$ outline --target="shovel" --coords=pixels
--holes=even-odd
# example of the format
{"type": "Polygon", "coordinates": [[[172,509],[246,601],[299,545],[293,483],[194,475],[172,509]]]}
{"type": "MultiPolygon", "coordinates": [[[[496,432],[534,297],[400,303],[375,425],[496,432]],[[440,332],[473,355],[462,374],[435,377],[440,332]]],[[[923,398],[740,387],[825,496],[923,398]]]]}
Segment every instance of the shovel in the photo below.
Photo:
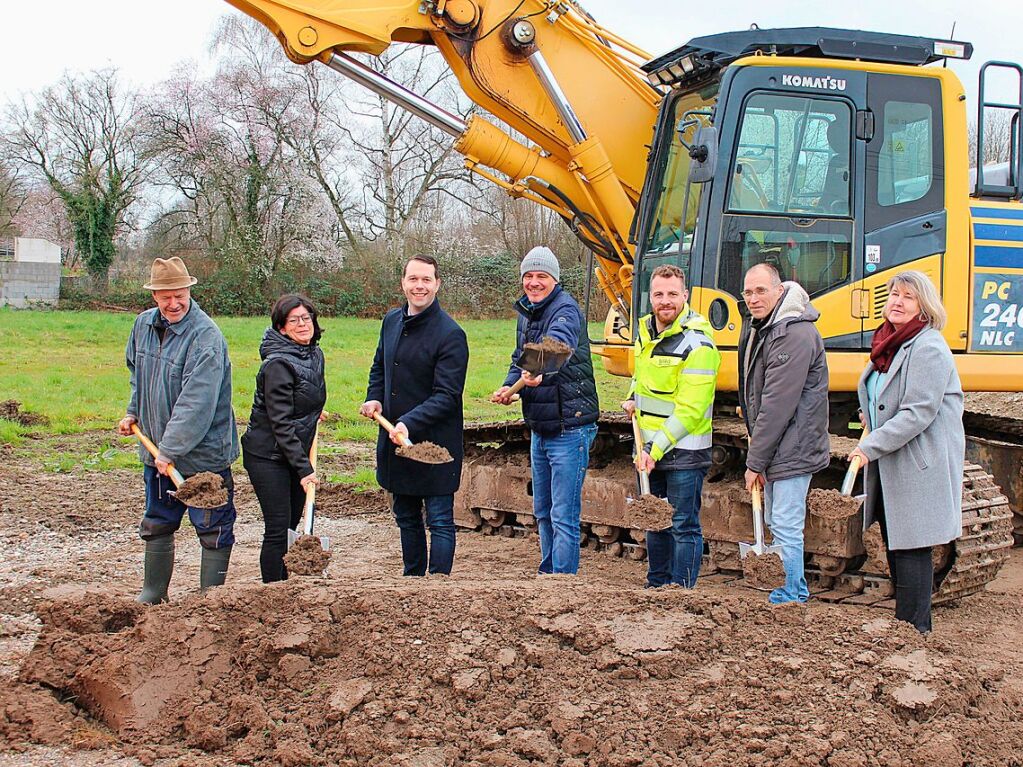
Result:
{"type": "MultiPolygon", "coordinates": [[[[643,443],[641,431],[634,411],[631,420],[637,455],[643,450],[643,443]]],[[[640,491],[641,495],[650,495],[650,480],[649,473],[644,470],[638,470],[640,491]]]]}
{"type": "MultiPolygon", "coordinates": [[[[159,451],[157,446],[145,435],[141,431],[137,424],[133,423],[131,428],[133,433],[153,457],[155,460],[159,455],[159,451]]],[[[168,466],[168,475],[177,490],[181,490],[187,481],[183,476],[176,468],[172,462],[168,466]]],[[[196,508],[203,508],[198,506],[193,501],[188,504],[196,508]]],[[[171,491],[169,494],[174,497],[177,497],[175,492],[171,491]]]]}
{"type": "Polygon", "coordinates": [[[385,418],[382,414],[376,412],[372,414],[372,418],[377,421],[379,425],[385,429],[389,435],[393,436],[397,433],[402,444],[398,451],[405,450],[398,453],[405,458],[428,464],[440,464],[452,462],[453,459],[446,449],[440,448],[446,456],[446,457],[424,455],[414,450],[415,444],[406,436],[396,431],[396,427],[385,418]]]}
{"type": "MultiPolygon", "coordinates": [[[[313,536],[315,516],[315,504],[316,486],[313,482],[306,487],[306,498],[303,510],[303,516],[304,522],[302,536],[313,536]]],[[[318,433],[319,425],[317,425],[309,455],[309,461],[315,473],[317,467],[318,447],[318,433]]],[[[287,548],[289,549],[300,537],[299,531],[288,528],[287,548]]],[[[330,550],[330,539],[322,535],[319,539],[324,552],[330,550]]]]}
{"type": "MultiPolygon", "coordinates": [[[[846,496],[851,496],[856,476],[860,468],[861,459],[857,456],[851,460],[844,480],[841,487],[841,495],[846,496]]],[[[859,445],[869,432],[868,428],[864,426],[858,445],[859,445]]]]}
{"type": "MultiPolygon", "coordinates": [[[[517,367],[533,376],[554,373],[572,356],[574,350],[566,346],[565,350],[553,350],[545,347],[564,344],[545,336],[539,344],[525,344],[516,364],[517,367]]],[[[520,377],[506,392],[507,396],[512,397],[525,386],[525,379],[520,377]]]]}
{"type": "Polygon", "coordinates": [[[739,543],[740,557],[744,559],[751,552],[757,556],[774,553],[781,557],[782,547],[778,545],[765,545],[764,524],[761,497],[761,488],[755,483],[752,489],[752,511],[754,531],[754,543],[739,543]]]}
{"type": "MultiPolygon", "coordinates": [[[[133,433],[156,460],[160,452],[156,445],[146,436],[141,431],[137,424],[133,423],[131,427],[133,433]]],[[[168,466],[168,474],[176,488],[180,489],[186,480],[175,467],[172,462],[168,466]]]]}

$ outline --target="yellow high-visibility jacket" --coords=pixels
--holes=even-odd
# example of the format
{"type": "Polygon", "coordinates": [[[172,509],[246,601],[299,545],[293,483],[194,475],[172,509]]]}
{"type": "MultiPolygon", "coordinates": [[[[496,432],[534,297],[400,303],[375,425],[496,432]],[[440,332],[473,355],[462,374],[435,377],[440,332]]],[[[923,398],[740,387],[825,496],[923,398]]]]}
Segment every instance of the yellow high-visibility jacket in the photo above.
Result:
{"type": "Polygon", "coordinates": [[[634,355],[634,376],[630,392],[635,401],[639,424],[646,449],[661,469],[705,468],[709,466],[712,442],[712,413],[716,382],[721,357],[712,339],[713,330],[708,321],[686,305],[672,324],[656,337],[653,314],[641,317],[634,355]]]}

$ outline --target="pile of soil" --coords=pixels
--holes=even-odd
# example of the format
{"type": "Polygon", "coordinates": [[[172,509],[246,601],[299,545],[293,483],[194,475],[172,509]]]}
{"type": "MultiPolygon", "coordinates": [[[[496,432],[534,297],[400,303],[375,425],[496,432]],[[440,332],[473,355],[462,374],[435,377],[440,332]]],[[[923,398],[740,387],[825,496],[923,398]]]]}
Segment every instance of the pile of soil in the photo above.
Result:
{"type": "Polygon", "coordinates": [[[674,510],[668,501],[650,494],[644,494],[627,504],[625,511],[626,517],[623,526],[636,530],[645,530],[658,531],[671,527],[674,510]]]}
{"type": "Polygon", "coordinates": [[[838,489],[824,489],[814,488],[809,491],[807,498],[807,508],[810,514],[827,519],[845,519],[858,513],[861,505],[861,501],[851,496],[843,496],[838,489]]]}
{"type": "Polygon", "coordinates": [[[448,450],[444,447],[428,441],[424,441],[405,446],[399,446],[396,450],[397,455],[404,458],[428,464],[440,464],[452,462],[453,458],[448,450]]]}
{"type": "Polygon", "coordinates": [[[40,414],[21,412],[21,402],[12,399],[0,402],[0,419],[11,421],[27,427],[32,426],[49,424],[49,418],[40,414]]]}
{"type": "Polygon", "coordinates": [[[331,552],[323,550],[320,538],[313,535],[302,535],[297,540],[288,550],[284,558],[284,562],[289,574],[318,576],[323,574],[331,558],[331,552]]]}
{"type": "Polygon", "coordinates": [[[539,343],[528,343],[524,344],[524,348],[541,353],[541,359],[547,354],[561,355],[570,354],[572,351],[572,347],[550,336],[544,336],[539,343]]]}
{"type": "Polygon", "coordinates": [[[212,472],[200,472],[188,478],[182,486],[175,491],[175,498],[190,507],[208,509],[217,508],[226,504],[228,500],[228,490],[224,487],[222,476],[212,472]]]}
{"type": "MultiPolygon", "coordinates": [[[[1023,691],[997,664],[963,658],[958,636],[922,638],[913,628],[877,611],[820,605],[774,607],[736,595],[675,589],[646,590],[565,577],[497,580],[473,574],[441,580],[346,581],[237,585],[144,611],[123,600],[74,597],[41,605],[42,635],[23,666],[21,690],[53,689],[111,728],[125,752],[148,764],[163,755],[183,756],[189,763],[311,765],[478,765],[586,767],[696,765],[803,765],[907,767],[962,764],[989,767],[1019,764],[1023,691]]],[[[15,749],[46,729],[70,732],[69,704],[33,709],[34,726],[2,730],[15,749]]]]}
{"type": "Polygon", "coordinates": [[[778,554],[772,552],[760,555],[749,552],[742,561],[744,584],[756,589],[769,590],[783,586],[785,581],[785,574],[782,561],[778,554]]]}

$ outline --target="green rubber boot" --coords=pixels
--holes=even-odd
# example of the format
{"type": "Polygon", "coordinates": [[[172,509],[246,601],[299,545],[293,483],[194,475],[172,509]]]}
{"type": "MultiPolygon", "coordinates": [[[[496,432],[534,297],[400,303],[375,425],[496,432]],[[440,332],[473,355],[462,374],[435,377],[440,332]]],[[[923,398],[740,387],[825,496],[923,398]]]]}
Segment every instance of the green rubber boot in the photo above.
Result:
{"type": "Polygon", "coordinates": [[[226,579],[232,547],[228,546],[220,549],[212,549],[202,548],[201,552],[200,587],[203,592],[213,586],[223,585],[226,579]]]}
{"type": "Polygon", "coordinates": [[[152,605],[168,601],[168,588],[172,575],[174,563],[174,535],[170,534],[154,538],[146,541],[144,560],[144,580],[142,590],[136,600],[142,603],[152,605]]]}

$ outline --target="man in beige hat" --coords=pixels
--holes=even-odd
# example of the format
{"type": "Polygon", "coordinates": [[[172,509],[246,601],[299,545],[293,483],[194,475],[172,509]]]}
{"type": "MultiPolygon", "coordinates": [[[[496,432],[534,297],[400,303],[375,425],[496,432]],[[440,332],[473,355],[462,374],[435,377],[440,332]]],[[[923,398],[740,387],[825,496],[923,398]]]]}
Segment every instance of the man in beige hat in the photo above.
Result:
{"type": "Polygon", "coordinates": [[[239,454],[239,443],[231,401],[231,368],[226,342],[219,328],[191,298],[190,288],[197,283],[179,257],[153,261],[150,281],[142,287],[152,292],[156,308],[142,312],[136,319],[126,347],[126,362],[130,373],[131,395],[125,415],[117,427],[120,434],[130,436],[134,424],[159,447],[157,459],[140,447],[144,470],[146,509],[138,531],[146,544],[144,584],[138,600],[152,605],[166,600],[174,562],[174,536],[186,511],[198,535],[202,550],[200,588],[224,584],[234,538],[233,527],[236,515],[233,499],[233,481],[230,467],[239,454]],[[175,489],[168,475],[171,464],[186,477],[202,472],[219,473],[228,492],[228,503],[215,509],[189,508],[168,493],[175,489]]]}

